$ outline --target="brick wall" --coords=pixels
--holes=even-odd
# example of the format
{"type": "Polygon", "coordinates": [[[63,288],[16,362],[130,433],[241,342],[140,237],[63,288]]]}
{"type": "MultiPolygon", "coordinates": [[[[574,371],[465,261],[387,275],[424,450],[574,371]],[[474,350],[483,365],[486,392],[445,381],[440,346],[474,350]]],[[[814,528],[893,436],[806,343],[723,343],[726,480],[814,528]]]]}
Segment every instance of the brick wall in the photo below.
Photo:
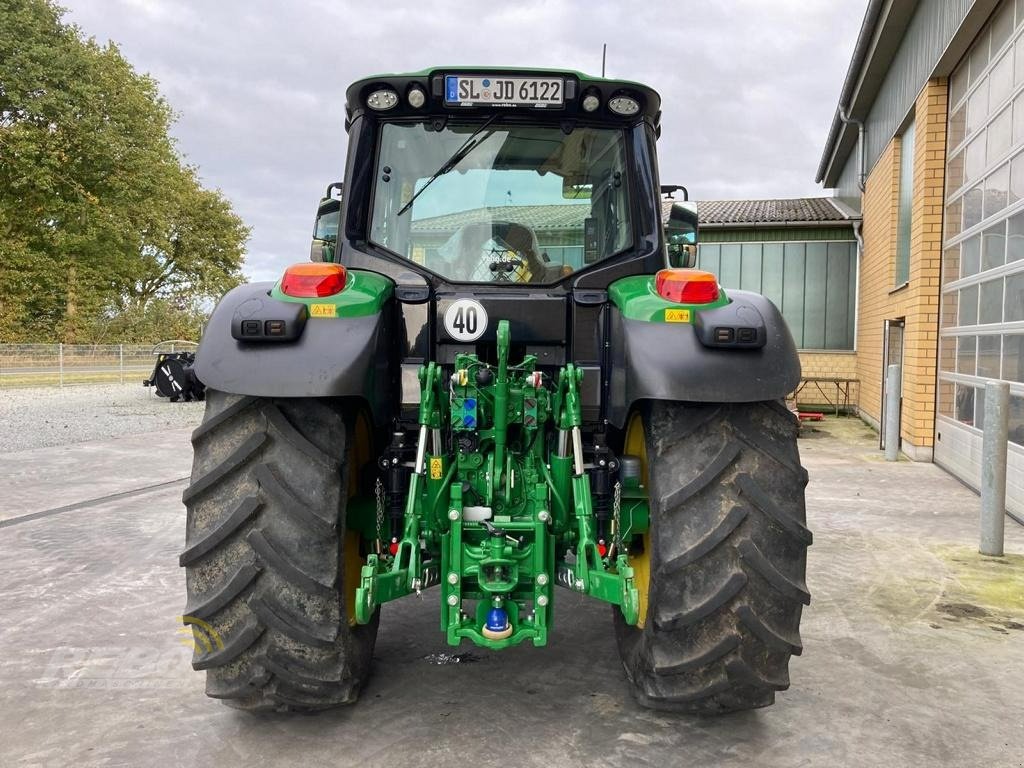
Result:
{"type": "Polygon", "coordinates": [[[904,450],[911,458],[928,460],[931,456],[934,426],[937,324],[941,252],[947,86],[944,78],[929,81],[917,98],[915,109],[915,155],[913,161],[914,188],[911,219],[909,281],[903,288],[894,285],[896,255],[901,138],[893,138],[868,176],[863,204],[863,229],[864,249],[860,269],[856,377],[860,380],[859,409],[870,421],[881,422],[883,328],[885,319],[905,318],[902,433],[904,450]]]}
{"type": "Polygon", "coordinates": [[[855,352],[816,352],[800,351],[799,355],[802,367],[802,376],[806,378],[844,378],[853,379],[857,378],[856,369],[857,357],[855,352]]]}
{"type": "MultiPolygon", "coordinates": [[[[857,379],[857,355],[853,352],[816,352],[803,351],[799,352],[803,379],[820,378],[857,379]]],[[[836,390],[836,385],[826,382],[818,384],[809,381],[801,389],[796,402],[801,405],[816,406],[834,405],[837,399],[842,400],[843,395],[836,390]]],[[[857,383],[843,384],[847,389],[850,404],[856,406],[858,393],[857,383]]]]}

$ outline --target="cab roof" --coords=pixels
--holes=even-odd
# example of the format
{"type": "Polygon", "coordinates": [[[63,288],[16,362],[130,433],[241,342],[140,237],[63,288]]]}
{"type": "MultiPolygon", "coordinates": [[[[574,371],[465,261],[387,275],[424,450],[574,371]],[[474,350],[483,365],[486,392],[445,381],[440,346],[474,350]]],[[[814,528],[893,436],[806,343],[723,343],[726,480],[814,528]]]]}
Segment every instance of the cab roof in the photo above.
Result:
{"type": "Polygon", "coordinates": [[[596,77],[575,70],[559,69],[482,66],[441,66],[410,73],[381,74],[365,77],[350,85],[346,93],[346,113],[349,120],[364,111],[389,117],[413,117],[421,115],[492,113],[496,111],[601,120],[614,124],[632,123],[646,118],[656,129],[660,121],[661,99],[656,90],[637,82],[596,77]],[[489,105],[471,106],[445,103],[445,84],[447,76],[484,76],[488,75],[510,78],[538,77],[562,79],[564,102],[560,107],[539,108],[530,106],[489,105]],[[391,109],[375,112],[367,107],[366,98],[379,89],[391,89],[399,96],[398,103],[391,109]],[[614,114],[608,107],[609,101],[617,96],[631,96],[639,102],[639,112],[631,117],[614,114]],[[407,94],[418,86],[427,96],[424,106],[415,108],[408,103],[407,94]],[[601,105],[592,112],[583,111],[582,99],[590,93],[597,96],[601,105]]]}

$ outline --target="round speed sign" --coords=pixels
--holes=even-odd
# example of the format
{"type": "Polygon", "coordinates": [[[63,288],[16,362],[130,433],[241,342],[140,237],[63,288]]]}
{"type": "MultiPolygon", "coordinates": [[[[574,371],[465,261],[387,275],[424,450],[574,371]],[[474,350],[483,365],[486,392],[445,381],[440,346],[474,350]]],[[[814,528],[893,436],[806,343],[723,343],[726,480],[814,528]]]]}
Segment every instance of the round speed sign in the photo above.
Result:
{"type": "Polygon", "coordinates": [[[481,337],[486,330],[488,322],[487,310],[477,301],[472,299],[459,299],[451,304],[444,315],[444,325],[447,332],[455,341],[466,342],[471,342],[481,337]]]}

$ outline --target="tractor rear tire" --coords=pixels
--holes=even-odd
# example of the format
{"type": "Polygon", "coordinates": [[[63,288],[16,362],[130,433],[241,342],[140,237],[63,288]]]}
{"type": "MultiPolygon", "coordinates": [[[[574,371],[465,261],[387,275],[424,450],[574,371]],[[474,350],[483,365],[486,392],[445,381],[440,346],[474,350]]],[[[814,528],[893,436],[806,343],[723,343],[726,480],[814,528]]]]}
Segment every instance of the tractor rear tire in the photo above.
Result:
{"type": "Polygon", "coordinates": [[[346,599],[357,587],[358,565],[345,557],[358,558],[358,549],[344,546],[348,477],[346,414],[336,402],[312,399],[262,399],[207,390],[205,420],[193,433],[194,459],[191,483],[182,496],[187,508],[187,545],[179,560],[186,569],[188,601],[183,622],[192,626],[194,639],[193,668],[207,671],[206,694],[233,707],[252,711],[317,710],[354,702],[369,673],[379,614],[364,627],[350,622],[346,599]]]}
{"type": "Polygon", "coordinates": [[[802,651],[799,629],[802,607],[811,601],[805,582],[806,551],[813,537],[805,525],[804,491],[808,477],[799,460],[796,418],[779,401],[741,404],[703,404],[651,402],[636,413],[629,426],[643,430],[652,526],[644,540],[650,550],[642,572],[649,573],[642,626],[628,626],[616,609],[616,635],[623,663],[637,701],[650,708],[708,714],[718,714],[772,705],[776,692],[789,687],[788,660],[802,651]]]}

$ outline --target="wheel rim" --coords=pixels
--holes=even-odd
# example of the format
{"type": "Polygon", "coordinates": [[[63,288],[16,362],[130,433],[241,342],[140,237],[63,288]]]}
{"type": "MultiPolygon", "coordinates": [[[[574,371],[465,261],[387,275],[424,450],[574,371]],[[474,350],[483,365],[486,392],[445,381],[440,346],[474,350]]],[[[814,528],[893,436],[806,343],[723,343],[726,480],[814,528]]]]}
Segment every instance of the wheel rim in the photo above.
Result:
{"type": "MultiPolygon", "coordinates": [[[[649,531],[642,533],[643,552],[637,555],[629,554],[629,563],[634,572],[634,583],[638,593],[638,620],[636,626],[641,629],[645,626],[648,608],[650,580],[650,557],[651,543],[649,531]]],[[[642,487],[648,489],[648,473],[646,439],[642,416],[638,411],[631,416],[627,427],[624,445],[624,454],[637,456],[640,461],[640,475],[642,487]]]]}
{"type": "MultiPolygon", "coordinates": [[[[348,495],[349,501],[358,494],[361,469],[367,462],[372,460],[372,436],[368,420],[364,411],[360,411],[354,423],[348,446],[348,495]]],[[[357,589],[360,581],[362,568],[366,561],[360,552],[360,534],[356,531],[346,529],[343,545],[343,579],[346,614],[350,626],[356,626],[355,610],[357,589]]]]}

